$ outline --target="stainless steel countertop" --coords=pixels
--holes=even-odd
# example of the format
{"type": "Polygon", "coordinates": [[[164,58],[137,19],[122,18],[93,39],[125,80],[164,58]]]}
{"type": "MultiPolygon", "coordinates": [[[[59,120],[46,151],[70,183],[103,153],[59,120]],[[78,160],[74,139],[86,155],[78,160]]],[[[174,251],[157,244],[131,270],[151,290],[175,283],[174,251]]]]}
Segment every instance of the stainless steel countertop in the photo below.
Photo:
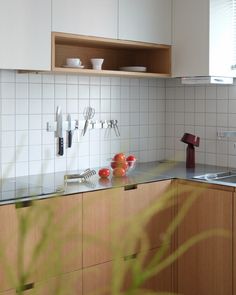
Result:
{"type": "MultiPolygon", "coordinates": [[[[89,192],[99,190],[119,187],[123,187],[127,185],[138,184],[176,178],[181,179],[192,179],[194,176],[214,172],[227,171],[227,168],[214,166],[197,164],[195,169],[186,169],[184,162],[168,162],[165,161],[159,162],[141,163],[137,164],[135,169],[129,173],[126,177],[118,178],[111,177],[104,180],[99,178],[98,175],[93,176],[90,181],[80,183],[77,181],[70,182],[65,186],[64,179],[65,172],[61,172],[57,173],[7,179],[1,179],[0,205],[15,203],[20,201],[44,199],[52,197],[56,195],[66,195],[89,192]]],[[[78,173],[80,171],[72,171],[66,174],[78,173]]],[[[233,184],[226,184],[224,185],[236,186],[233,184]]]]}

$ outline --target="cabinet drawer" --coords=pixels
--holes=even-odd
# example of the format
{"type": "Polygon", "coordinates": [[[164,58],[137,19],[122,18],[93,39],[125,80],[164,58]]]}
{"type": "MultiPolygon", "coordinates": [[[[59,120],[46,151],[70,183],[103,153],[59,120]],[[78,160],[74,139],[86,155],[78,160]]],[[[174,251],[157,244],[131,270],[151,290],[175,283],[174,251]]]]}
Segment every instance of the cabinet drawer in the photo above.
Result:
{"type": "MultiPolygon", "coordinates": [[[[151,261],[155,269],[163,260],[165,258],[171,253],[171,249],[167,249],[167,253],[163,257],[158,263],[154,263],[153,261],[158,252],[161,248],[156,248],[146,252],[140,253],[135,257],[124,261],[124,267],[125,275],[123,283],[123,291],[128,291],[133,285],[135,281],[135,276],[139,276],[141,280],[144,272],[152,268],[149,268],[151,261]],[[138,274],[133,274],[137,271],[134,269],[139,269],[140,273],[138,274]]],[[[159,292],[164,294],[165,292],[170,293],[173,291],[173,268],[172,264],[157,273],[153,272],[153,274],[150,278],[143,279],[143,283],[141,283],[138,289],[145,290],[151,292],[159,292]]]]}
{"type": "Polygon", "coordinates": [[[144,247],[150,249],[158,247],[163,243],[165,233],[172,220],[173,214],[173,202],[175,194],[174,188],[171,184],[170,180],[162,181],[139,185],[138,185],[136,190],[128,190],[124,191],[124,215],[123,219],[126,220],[126,225],[124,228],[124,235],[127,239],[128,242],[124,250],[124,255],[132,254],[137,252],[144,247]]]}
{"type": "Polygon", "coordinates": [[[17,210],[15,205],[10,205],[0,206],[0,283],[0,291],[14,288],[19,284],[20,276],[27,275],[25,283],[29,283],[45,279],[59,274],[77,270],[82,268],[82,208],[81,206],[82,200],[80,196],[68,196],[66,197],[60,197],[32,202],[29,201],[21,203],[17,210]]]}
{"type": "Polygon", "coordinates": [[[122,221],[122,199],[123,189],[110,189],[101,191],[88,193],[83,195],[83,267],[86,267],[97,264],[112,260],[117,246],[117,242],[120,238],[120,224],[122,221]]]}

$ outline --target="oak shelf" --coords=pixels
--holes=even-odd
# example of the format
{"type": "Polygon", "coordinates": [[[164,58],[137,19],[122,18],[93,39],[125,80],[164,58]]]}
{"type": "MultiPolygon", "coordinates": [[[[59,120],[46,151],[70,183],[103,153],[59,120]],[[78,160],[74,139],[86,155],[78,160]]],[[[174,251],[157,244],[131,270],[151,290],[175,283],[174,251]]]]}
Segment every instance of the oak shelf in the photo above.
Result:
{"type": "Polygon", "coordinates": [[[80,73],[86,75],[91,75],[139,77],[155,78],[162,77],[171,77],[171,46],[128,41],[85,36],[52,32],[52,71],[59,73],[70,73],[75,74],[80,73]],[[68,68],[63,67],[66,63],[66,58],[70,57],[79,57],[85,67],[84,69],[68,68]],[[90,60],[92,58],[104,58],[103,69],[101,70],[92,70],[90,60]],[[120,71],[119,68],[126,66],[143,66],[147,67],[147,72],[136,72],[120,71]]]}

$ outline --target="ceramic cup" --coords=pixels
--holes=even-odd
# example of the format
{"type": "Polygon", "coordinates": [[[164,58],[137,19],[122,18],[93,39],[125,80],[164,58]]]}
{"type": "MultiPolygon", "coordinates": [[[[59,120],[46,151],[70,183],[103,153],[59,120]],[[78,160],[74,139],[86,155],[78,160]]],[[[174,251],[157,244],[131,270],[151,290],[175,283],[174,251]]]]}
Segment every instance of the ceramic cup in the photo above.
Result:
{"type": "Polygon", "coordinates": [[[104,61],[104,59],[100,58],[92,58],[91,60],[92,66],[94,70],[100,70],[102,69],[102,65],[104,61]]]}
{"type": "Polygon", "coordinates": [[[78,58],[67,58],[66,60],[66,64],[67,66],[76,67],[81,66],[81,60],[78,58]]]}

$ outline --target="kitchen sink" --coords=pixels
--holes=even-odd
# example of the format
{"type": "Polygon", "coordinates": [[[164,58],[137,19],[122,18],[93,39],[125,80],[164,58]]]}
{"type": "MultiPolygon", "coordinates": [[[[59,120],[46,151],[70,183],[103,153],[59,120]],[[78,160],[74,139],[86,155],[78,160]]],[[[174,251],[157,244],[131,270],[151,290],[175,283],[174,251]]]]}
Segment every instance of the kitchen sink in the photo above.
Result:
{"type": "Polygon", "coordinates": [[[227,171],[227,172],[209,173],[203,175],[192,177],[195,179],[203,180],[211,182],[217,182],[232,183],[236,183],[236,171],[227,171]]]}

